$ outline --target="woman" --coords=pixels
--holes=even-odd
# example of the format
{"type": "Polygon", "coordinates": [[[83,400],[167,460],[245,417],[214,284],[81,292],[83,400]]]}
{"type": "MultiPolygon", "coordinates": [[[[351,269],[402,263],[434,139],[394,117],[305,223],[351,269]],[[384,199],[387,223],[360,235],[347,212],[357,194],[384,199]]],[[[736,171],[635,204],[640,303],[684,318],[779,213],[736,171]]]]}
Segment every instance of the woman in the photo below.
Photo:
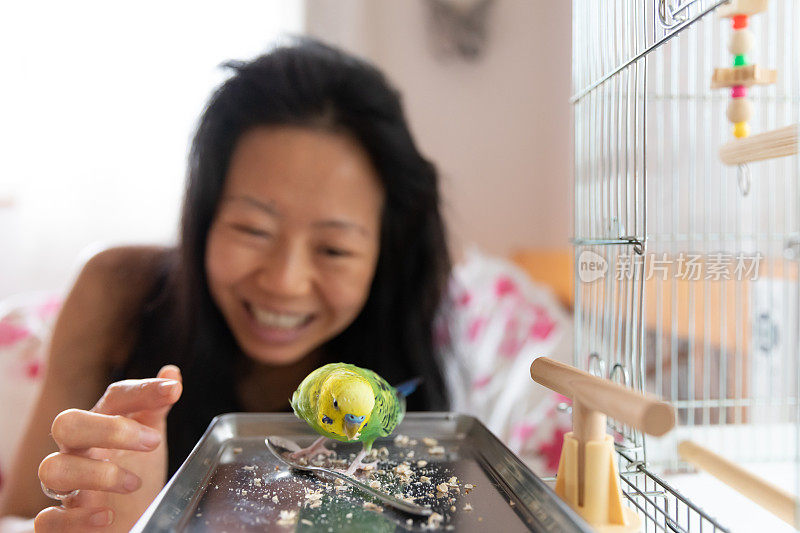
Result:
{"type": "Polygon", "coordinates": [[[185,458],[213,417],[223,412],[287,410],[290,393],[310,370],[329,361],[345,361],[374,369],[392,383],[423,375],[425,383],[409,400],[410,410],[443,409],[447,404],[442,373],[433,351],[432,324],[450,269],[435,170],[415,148],[396,93],[374,67],[317,42],[304,39],[247,63],[230,64],[236,73],[215,92],[202,117],[192,147],[178,248],[121,248],[104,251],[86,264],[67,298],[54,330],[45,384],[13,469],[0,515],[36,516],[36,531],[86,531],[94,528],[127,531],[185,458]],[[58,508],[42,494],[42,487],[51,497],[66,497],[58,508]]]}

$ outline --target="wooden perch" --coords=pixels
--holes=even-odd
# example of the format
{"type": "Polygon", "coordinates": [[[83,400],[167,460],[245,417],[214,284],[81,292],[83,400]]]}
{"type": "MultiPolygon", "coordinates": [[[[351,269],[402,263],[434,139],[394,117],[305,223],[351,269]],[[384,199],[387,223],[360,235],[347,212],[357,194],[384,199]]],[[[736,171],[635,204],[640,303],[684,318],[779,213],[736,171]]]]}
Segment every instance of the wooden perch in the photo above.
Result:
{"type": "Polygon", "coordinates": [[[793,125],[770,131],[731,141],[722,146],[719,153],[721,161],[727,165],[734,165],[794,155],[798,153],[799,124],[793,125]]]}
{"type": "MultiPolygon", "coordinates": [[[[537,382],[565,396],[572,398],[574,406],[579,405],[581,409],[593,411],[604,414],[651,435],[660,436],[666,433],[674,426],[675,420],[674,410],[672,406],[660,400],[648,397],[631,389],[602,378],[597,377],[568,365],[541,356],[535,360],[531,366],[531,377],[537,382]]],[[[579,433],[578,422],[574,421],[574,429],[579,433]]],[[[601,431],[605,434],[604,419],[601,431]]],[[[592,435],[597,431],[590,431],[592,435]]]]}
{"type": "Polygon", "coordinates": [[[715,68],[713,74],[711,84],[712,89],[738,86],[767,85],[775,83],[777,79],[777,70],[765,69],[755,65],[748,65],[746,66],[727,68],[715,68]]]}
{"type": "Polygon", "coordinates": [[[710,474],[794,527],[798,525],[798,518],[795,514],[800,503],[793,495],[775,486],[734,463],[691,441],[682,441],[678,446],[678,452],[681,457],[701,470],[710,474]]]}
{"type": "Polygon", "coordinates": [[[635,512],[622,504],[622,496],[613,448],[613,438],[606,434],[606,416],[610,416],[623,423],[658,437],[671,429],[675,422],[674,409],[668,404],[641,394],[608,380],[597,377],[568,365],[541,356],[532,362],[530,372],[533,380],[573,400],[572,422],[574,431],[565,434],[554,491],[600,532],[631,533],[641,531],[641,520],[635,512]]]}

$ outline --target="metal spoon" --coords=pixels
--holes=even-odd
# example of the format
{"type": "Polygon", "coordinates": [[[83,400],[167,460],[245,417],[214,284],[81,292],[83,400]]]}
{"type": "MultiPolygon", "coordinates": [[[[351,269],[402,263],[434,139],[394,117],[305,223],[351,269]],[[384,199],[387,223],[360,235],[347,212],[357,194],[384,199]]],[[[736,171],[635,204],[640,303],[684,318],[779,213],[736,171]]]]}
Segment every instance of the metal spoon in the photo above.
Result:
{"type": "Polygon", "coordinates": [[[265,440],[267,448],[282,462],[290,467],[298,470],[314,472],[321,472],[338,478],[377,498],[388,505],[403,512],[419,516],[429,516],[433,513],[432,509],[424,507],[398,499],[390,495],[377,490],[357,480],[337,471],[331,469],[309,465],[302,465],[283,456],[277,445],[285,451],[293,451],[277,443],[283,440],[272,438],[278,442],[272,443],[269,436],[265,440]]]}

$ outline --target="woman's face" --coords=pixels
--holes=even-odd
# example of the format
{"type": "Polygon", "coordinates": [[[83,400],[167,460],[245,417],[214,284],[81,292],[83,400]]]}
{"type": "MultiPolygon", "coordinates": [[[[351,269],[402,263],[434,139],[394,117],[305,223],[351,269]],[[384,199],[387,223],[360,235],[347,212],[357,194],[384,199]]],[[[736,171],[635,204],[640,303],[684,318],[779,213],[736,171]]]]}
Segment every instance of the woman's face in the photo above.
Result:
{"type": "Polygon", "coordinates": [[[365,150],[350,136],[296,127],[257,127],[241,137],[233,153],[221,200],[209,232],[205,261],[211,295],[223,314],[239,345],[248,356],[263,363],[279,365],[294,363],[346,328],[356,318],[367,298],[378,259],[383,191],[365,150]]]}

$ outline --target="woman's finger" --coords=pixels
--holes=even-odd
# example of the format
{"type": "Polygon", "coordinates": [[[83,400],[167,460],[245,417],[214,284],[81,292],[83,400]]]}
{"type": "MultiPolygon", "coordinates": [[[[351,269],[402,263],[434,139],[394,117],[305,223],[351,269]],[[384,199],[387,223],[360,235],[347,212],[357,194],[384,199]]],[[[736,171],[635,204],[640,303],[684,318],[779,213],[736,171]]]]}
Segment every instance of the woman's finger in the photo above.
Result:
{"type": "Polygon", "coordinates": [[[47,487],[58,492],[67,492],[77,489],[96,490],[126,494],[139,489],[142,483],[141,479],[130,471],[120,467],[112,462],[56,452],[46,457],[40,464],[38,473],[40,481],[47,487]]]}
{"type": "Polygon", "coordinates": [[[128,380],[112,383],[92,410],[97,413],[113,415],[123,415],[150,410],[155,410],[170,406],[178,400],[182,391],[182,385],[180,381],[171,379],[151,378],[140,380],[128,380]]]}
{"type": "Polygon", "coordinates": [[[56,416],[51,428],[53,438],[62,450],[79,450],[89,448],[121,449],[139,451],[149,451],[155,449],[161,441],[161,436],[159,432],[132,419],[118,415],[108,415],[75,409],[69,409],[56,416]]]}
{"type": "Polygon", "coordinates": [[[114,515],[112,510],[101,508],[76,508],[68,509],[61,507],[48,507],[37,514],[34,520],[34,528],[36,532],[79,532],[108,526],[113,523],[114,515]]]}

